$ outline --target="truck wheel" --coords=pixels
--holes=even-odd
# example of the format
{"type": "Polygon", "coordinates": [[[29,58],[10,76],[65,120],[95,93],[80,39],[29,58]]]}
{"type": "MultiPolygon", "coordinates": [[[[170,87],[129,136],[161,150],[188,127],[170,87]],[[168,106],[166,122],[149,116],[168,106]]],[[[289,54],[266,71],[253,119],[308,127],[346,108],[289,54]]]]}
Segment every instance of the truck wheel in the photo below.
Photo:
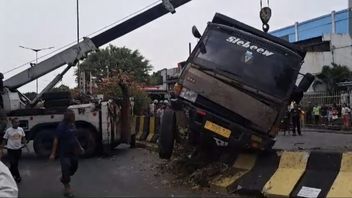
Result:
{"type": "Polygon", "coordinates": [[[33,146],[34,150],[38,157],[47,157],[51,154],[54,137],[54,130],[52,129],[43,129],[39,131],[35,137],[34,140],[33,146]]]}
{"type": "Polygon", "coordinates": [[[95,155],[97,150],[97,145],[95,133],[89,128],[83,127],[78,127],[77,130],[77,138],[81,145],[84,149],[85,151],[82,157],[91,157],[95,155]]]}
{"type": "Polygon", "coordinates": [[[162,159],[170,159],[171,156],[173,151],[174,144],[176,132],[176,119],[175,112],[172,110],[166,110],[164,113],[161,124],[160,128],[159,147],[159,157],[162,159]]]}
{"type": "Polygon", "coordinates": [[[134,133],[132,136],[131,134],[130,147],[131,148],[135,148],[136,146],[136,136],[134,133]]]}

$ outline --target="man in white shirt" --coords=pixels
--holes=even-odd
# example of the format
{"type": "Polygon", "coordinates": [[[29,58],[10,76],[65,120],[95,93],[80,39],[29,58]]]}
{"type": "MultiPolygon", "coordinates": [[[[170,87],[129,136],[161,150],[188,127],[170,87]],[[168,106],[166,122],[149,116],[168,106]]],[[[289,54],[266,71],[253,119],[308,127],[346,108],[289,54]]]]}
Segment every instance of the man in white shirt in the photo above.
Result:
{"type": "Polygon", "coordinates": [[[2,148],[5,147],[7,150],[8,159],[10,164],[10,171],[16,182],[20,183],[21,181],[21,177],[18,168],[18,166],[22,151],[21,150],[24,145],[25,141],[26,142],[25,138],[25,134],[23,130],[19,125],[19,121],[17,119],[13,119],[12,122],[12,127],[8,128],[5,132],[4,136],[3,137],[3,141],[2,148]]]}

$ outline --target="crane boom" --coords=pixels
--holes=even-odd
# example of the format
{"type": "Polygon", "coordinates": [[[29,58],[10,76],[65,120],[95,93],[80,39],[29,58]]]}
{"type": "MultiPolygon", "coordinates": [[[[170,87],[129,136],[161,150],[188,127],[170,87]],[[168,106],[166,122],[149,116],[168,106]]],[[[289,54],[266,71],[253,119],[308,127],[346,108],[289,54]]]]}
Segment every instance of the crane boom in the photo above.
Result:
{"type": "Polygon", "coordinates": [[[95,50],[101,46],[110,42],[164,15],[170,12],[173,13],[175,12],[175,8],[179,7],[191,1],[192,0],[162,0],[162,2],[147,10],[105,31],[93,37],[92,39],[86,38],[78,44],[74,45],[63,51],[11,77],[3,82],[3,86],[13,90],[18,88],[50,72],[55,70],[64,65],[73,66],[77,63],[78,60],[85,58],[88,53],[95,50]]]}
{"type": "Polygon", "coordinates": [[[95,45],[91,41],[88,37],[81,42],[43,61],[15,75],[8,79],[3,82],[3,86],[8,88],[12,90],[20,87],[46,74],[66,64],[71,66],[75,65],[76,61],[84,57],[88,53],[96,49],[95,45]]]}

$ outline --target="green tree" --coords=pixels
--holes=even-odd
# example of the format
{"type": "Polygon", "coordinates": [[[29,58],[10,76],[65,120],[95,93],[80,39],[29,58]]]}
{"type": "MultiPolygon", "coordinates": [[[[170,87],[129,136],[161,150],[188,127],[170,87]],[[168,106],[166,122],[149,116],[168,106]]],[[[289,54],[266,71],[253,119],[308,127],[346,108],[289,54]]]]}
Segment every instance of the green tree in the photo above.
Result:
{"type": "MultiPolygon", "coordinates": [[[[151,71],[152,67],[149,62],[145,57],[140,54],[138,50],[133,51],[125,47],[120,48],[112,45],[110,45],[104,49],[99,50],[93,53],[89,54],[87,58],[82,62],[80,66],[81,70],[89,72],[96,77],[98,82],[101,82],[102,79],[119,70],[120,70],[129,74],[132,74],[137,82],[142,82],[147,83],[149,78],[148,72],[151,71]]],[[[89,76],[87,74],[87,79],[89,76]]]]}
{"type": "Polygon", "coordinates": [[[26,93],[23,94],[29,99],[32,100],[37,96],[37,93],[35,92],[28,92],[26,93]]]}
{"type": "Polygon", "coordinates": [[[138,100],[135,103],[136,106],[135,111],[142,112],[146,105],[145,105],[148,100],[147,95],[138,91],[137,87],[141,87],[149,82],[149,72],[151,71],[152,67],[147,59],[140,54],[138,50],[133,51],[125,47],[120,48],[112,45],[105,48],[90,54],[88,56],[80,65],[80,69],[86,72],[86,78],[89,78],[88,71],[96,78],[96,82],[99,88],[97,93],[103,94],[106,99],[111,98],[122,98],[122,114],[127,115],[129,111],[129,98],[133,97],[138,100]]]}
{"type": "Polygon", "coordinates": [[[140,84],[134,80],[134,76],[124,73],[119,72],[115,72],[108,78],[103,79],[103,81],[99,84],[99,88],[98,93],[104,95],[105,99],[116,99],[121,100],[119,99],[125,100],[126,104],[128,99],[132,96],[134,99],[134,114],[140,115],[147,109],[150,102],[151,102],[146,92],[142,91],[140,84]]]}
{"type": "Polygon", "coordinates": [[[148,85],[161,85],[163,82],[162,75],[161,77],[161,73],[159,70],[158,72],[154,72],[152,73],[154,74],[150,75],[148,85]]]}
{"type": "Polygon", "coordinates": [[[327,91],[329,94],[333,94],[334,92],[343,90],[345,88],[337,86],[339,85],[337,84],[341,82],[350,81],[352,78],[352,74],[348,67],[334,64],[331,65],[333,66],[323,66],[322,71],[318,74],[316,76],[318,80],[316,80],[313,84],[313,89],[316,89],[317,86],[323,84],[326,86],[327,91]]]}
{"type": "Polygon", "coordinates": [[[61,84],[63,85],[58,86],[60,87],[55,87],[50,90],[50,92],[65,92],[70,91],[70,88],[68,86],[61,84]]]}

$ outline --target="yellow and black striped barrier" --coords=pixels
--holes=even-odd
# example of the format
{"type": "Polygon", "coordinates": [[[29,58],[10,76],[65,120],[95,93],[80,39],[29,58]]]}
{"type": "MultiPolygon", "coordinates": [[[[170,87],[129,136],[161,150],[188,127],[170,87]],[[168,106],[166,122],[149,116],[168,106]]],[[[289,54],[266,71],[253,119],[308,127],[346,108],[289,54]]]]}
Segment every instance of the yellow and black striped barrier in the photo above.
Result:
{"type": "Polygon", "coordinates": [[[257,155],[253,154],[239,154],[236,159],[232,167],[210,181],[210,185],[213,190],[231,193],[236,192],[242,194],[257,196],[276,197],[352,197],[352,153],[346,153],[302,152],[294,152],[285,151],[281,152],[275,152],[257,155]]]}
{"type": "Polygon", "coordinates": [[[136,139],[151,142],[156,142],[157,138],[157,130],[159,126],[159,121],[156,117],[152,116],[136,116],[133,118],[134,122],[132,122],[132,130],[135,130],[136,132],[136,139]]]}
{"type": "MultiPolygon", "coordinates": [[[[213,190],[228,193],[236,193],[263,197],[328,197],[332,198],[339,197],[348,198],[352,197],[352,152],[340,153],[336,153],[299,151],[274,151],[259,154],[249,153],[242,153],[238,154],[232,166],[217,176],[213,177],[209,183],[213,190]]],[[[142,116],[136,116],[133,120],[132,128],[136,133],[137,140],[155,143],[157,139],[157,132],[159,125],[159,120],[154,117],[142,116]]]]}

